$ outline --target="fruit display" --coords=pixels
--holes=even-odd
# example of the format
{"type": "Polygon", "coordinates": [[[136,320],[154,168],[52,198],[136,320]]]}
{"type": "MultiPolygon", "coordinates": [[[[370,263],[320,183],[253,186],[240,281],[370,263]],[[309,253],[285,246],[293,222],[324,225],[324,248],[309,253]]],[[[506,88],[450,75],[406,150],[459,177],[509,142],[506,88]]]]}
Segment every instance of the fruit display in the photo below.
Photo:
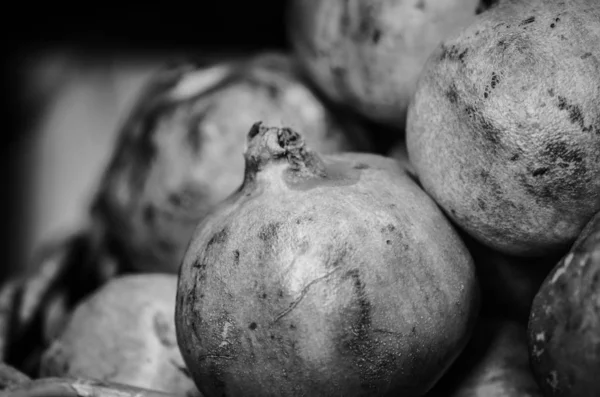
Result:
{"type": "MultiPolygon", "coordinates": [[[[600,2],[595,0],[286,0],[280,49],[258,43],[255,49],[200,47],[148,57],[159,61],[155,68],[141,55],[139,71],[130,61],[112,62],[117,78],[110,71],[92,73],[94,80],[79,92],[104,97],[81,102],[75,96],[48,111],[57,113],[41,120],[59,120],[91,103],[114,104],[89,119],[93,126],[75,128],[58,141],[31,153],[64,170],[65,163],[51,159],[89,139],[86,151],[101,141],[111,146],[98,149],[85,173],[74,173],[72,187],[91,174],[87,197],[63,201],[59,194],[29,214],[28,225],[41,208],[62,208],[43,220],[62,218],[61,226],[44,225],[44,237],[49,230],[58,230],[28,253],[30,260],[21,272],[0,281],[0,397],[600,397],[600,2]],[[62,212],[72,201],[76,217],[62,212]],[[75,136],[72,147],[66,147],[67,136],[75,136]],[[126,73],[115,70],[130,62],[126,73]]],[[[81,189],[65,189],[69,176],[43,181],[46,193],[54,185],[64,198],[81,189]]],[[[221,24],[243,36],[229,20],[221,24]]],[[[94,64],[93,56],[72,65],[94,64]]]]}

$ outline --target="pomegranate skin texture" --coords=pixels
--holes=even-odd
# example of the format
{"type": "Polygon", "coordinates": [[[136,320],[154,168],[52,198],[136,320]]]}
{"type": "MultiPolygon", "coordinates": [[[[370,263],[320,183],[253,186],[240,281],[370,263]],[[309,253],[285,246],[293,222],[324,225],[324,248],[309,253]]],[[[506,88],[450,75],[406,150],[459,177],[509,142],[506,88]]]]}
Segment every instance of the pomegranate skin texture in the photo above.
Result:
{"type": "Polygon", "coordinates": [[[275,128],[256,123],[248,134],[245,177],[242,186],[198,225],[181,264],[176,305],[176,332],[182,355],[199,389],[207,396],[222,396],[420,396],[433,386],[464,348],[479,310],[479,291],[472,259],[461,239],[440,210],[394,160],[371,154],[318,155],[305,145],[301,136],[289,128],[275,128]]]}
{"type": "Polygon", "coordinates": [[[423,187],[457,225],[482,244],[508,255],[520,257],[535,257],[564,254],[593,215],[600,210],[600,48],[600,2],[596,0],[530,0],[526,1],[500,1],[478,16],[472,24],[443,40],[430,55],[421,73],[407,113],[406,141],[409,158],[423,187]]]}
{"type": "Polygon", "coordinates": [[[179,61],[160,69],[148,81],[120,130],[114,153],[101,182],[98,193],[94,199],[92,212],[95,219],[106,228],[107,238],[127,267],[133,270],[176,273],[189,240],[197,224],[210,209],[231,194],[243,180],[244,162],[240,154],[244,149],[244,137],[250,124],[259,119],[274,123],[282,123],[310,131],[307,141],[328,153],[360,148],[369,151],[369,144],[361,129],[349,126],[323,105],[300,78],[296,64],[290,57],[279,53],[263,53],[250,56],[212,61],[206,64],[198,64],[189,60],[179,61]]]}
{"type": "Polygon", "coordinates": [[[528,328],[528,341],[531,366],[537,381],[546,396],[557,397],[594,397],[600,394],[600,214],[599,212],[585,227],[571,249],[557,265],[544,281],[533,302],[528,328]]]}

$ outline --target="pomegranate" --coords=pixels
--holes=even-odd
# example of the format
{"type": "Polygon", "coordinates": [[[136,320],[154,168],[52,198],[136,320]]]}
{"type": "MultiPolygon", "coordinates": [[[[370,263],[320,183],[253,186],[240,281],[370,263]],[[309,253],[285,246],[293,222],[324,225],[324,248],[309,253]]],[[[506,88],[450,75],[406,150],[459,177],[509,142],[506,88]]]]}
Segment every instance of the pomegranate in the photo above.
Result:
{"type": "Polygon", "coordinates": [[[446,36],[471,23],[478,9],[478,0],[313,0],[292,0],[288,9],[289,35],[297,57],[309,76],[324,93],[335,102],[343,104],[371,119],[397,128],[389,133],[404,130],[407,107],[414,92],[418,77],[429,55],[446,36]]]}
{"type": "Polygon", "coordinates": [[[479,308],[479,292],[471,255],[441,211],[394,160],[377,155],[350,153],[323,156],[310,150],[300,134],[289,128],[268,127],[258,122],[248,131],[244,184],[199,224],[186,252],[180,270],[176,309],[176,332],[182,355],[198,387],[207,396],[381,396],[386,395],[421,396],[439,379],[466,344],[479,308]]]}
{"type": "Polygon", "coordinates": [[[368,142],[352,124],[344,125],[317,99],[299,77],[295,62],[282,54],[270,53],[244,58],[233,58],[200,65],[187,60],[162,68],[150,79],[122,128],[115,152],[104,176],[92,210],[94,217],[106,225],[108,240],[127,267],[137,270],[176,272],[186,246],[197,222],[216,204],[232,193],[242,180],[244,167],[242,152],[247,126],[258,119],[289,125],[308,131],[306,139],[326,153],[352,149],[370,150],[368,142]]]}
{"type": "Polygon", "coordinates": [[[61,334],[42,355],[40,373],[41,377],[78,377],[91,378],[143,388],[189,396],[200,396],[199,392],[190,378],[178,348],[175,334],[174,317],[177,277],[169,274],[138,274],[117,277],[109,281],[78,305],[61,334]]]}
{"type": "Polygon", "coordinates": [[[564,1],[531,0],[527,1],[501,1],[479,15],[471,25],[447,37],[430,55],[421,74],[407,114],[406,138],[409,158],[424,188],[460,227],[483,244],[509,255],[531,257],[562,254],[567,251],[590,218],[600,210],[600,79],[600,2],[596,0],[580,0],[564,1]]]}
{"type": "Polygon", "coordinates": [[[587,224],[571,249],[556,266],[544,281],[533,302],[529,324],[529,349],[531,365],[540,386],[546,396],[556,396],[565,397],[572,396],[583,397],[600,396],[600,222],[600,212],[587,224]]]}
{"type": "Polygon", "coordinates": [[[517,322],[498,317],[482,317],[476,326],[471,340],[452,368],[426,397],[542,397],[541,392],[532,375],[527,352],[527,331],[525,326],[517,322]]]}

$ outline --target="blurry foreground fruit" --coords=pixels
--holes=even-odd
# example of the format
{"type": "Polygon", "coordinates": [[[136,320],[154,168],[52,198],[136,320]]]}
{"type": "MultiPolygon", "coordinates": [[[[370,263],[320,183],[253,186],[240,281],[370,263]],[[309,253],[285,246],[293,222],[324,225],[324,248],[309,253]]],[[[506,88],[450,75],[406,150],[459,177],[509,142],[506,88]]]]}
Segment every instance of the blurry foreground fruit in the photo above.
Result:
{"type": "Polygon", "coordinates": [[[479,292],[472,260],[464,244],[437,206],[393,160],[375,155],[347,153],[327,156],[311,151],[300,135],[291,129],[266,127],[257,122],[248,133],[244,184],[199,225],[182,262],[176,309],[176,331],[183,356],[201,391],[208,396],[350,396],[422,396],[440,377],[466,345],[479,308],[479,292]]]}
{"type": "Polygon", "coordinates": [[[295,63],[282,54],[265,54],[243,59],[233,59],[201,65],[186,61],[161,69],[149,80],[138,101],[122,128],[114,155],[105,174],[93,208],[94,217],[105,224],[109,239],[133,270],[177,272],[184,250],[197,223],[216,204],[233,192],[243,180],[244,161],[242,155],[247,127],[258,119],[277,125],[282,123],[307,131],[307,141],[327,153],[345,150],[369,150],[369,145],[357,126],[350,123],[345,125],[324,107],[298,76],[295,63]]]}
{"type": "Polygon", "coordinates": [[[0,392],[0,397],[183,397],[179,394],[162,392],[149,389],[130,386],[113,382],[101,381],[96,379],[84,378],[64,378],[48,377],[35,380],[14,385],[0,392]]]}
{"type": "Polygon", "coordinates": [[[51,376],[87,377],[139,387],[191,396],[199,394],[188,374],[177,345],[174,323],[174,317],[177,276],[164,274],[141,274],[123,276],[113,279],[79,305],[74,312],[61,335],[51,345],[42,358],[40,373],[42,377],[51,376]]]}
{"type": "Polygon", "coordinates": [[[527,334],[525,326],[515,322],[499,318],[485,317],[480,319],[473,333],[473,337],[453,367],[426,397],[542,397],[541,392],[534,379],[531,372],[527,350],[527,334]]]}
{"type": "Polygon", "coordinates": [[[591,216],[600,209],[600,48],[600,3],[596,0],[532,0],[528,1],[502,1],[478,16],[472,25],[444,41],[430,57],[420,77],[416,94],[408,112],[407,137],[409,157],[424,188],[458,225],[484,244],[506,253],[516,255],[543,255],[567,250],[591,216]]]}
{"type": "Polygon", "coordinates": [[[534,300],[529,325],[529,347],[531,364],[537,379],[546,396],[575,397],[600,396],[600,212],[588,224],[570,251],[547,277],[534,300]]]}
{"type": "Polygon", "coordinates": [[[22,275],[13,277],[4,285],[0,294],[0,347],[1,359],[32,376],[37,375],[40,356],[47,345],[61,330],[75,305],[117,273],[117,262],[107,254],[103,246],[98,232],[92,228],[83,228],[71,234],[46,243],[39,247],[29,271],[22,275]]]}
{"type": "Polygon", "coordinates": [[[417,79],[427,58],[441,40],[451,33],[473,21],[480,0],[354,0],[350,1],[334,0],[293,0],[288,11],[290,37],[298,58],[313,81],[333,101],[346,105],[374,120],[394,125],[403,131],[406,110],[415,88],[417,79]]]}

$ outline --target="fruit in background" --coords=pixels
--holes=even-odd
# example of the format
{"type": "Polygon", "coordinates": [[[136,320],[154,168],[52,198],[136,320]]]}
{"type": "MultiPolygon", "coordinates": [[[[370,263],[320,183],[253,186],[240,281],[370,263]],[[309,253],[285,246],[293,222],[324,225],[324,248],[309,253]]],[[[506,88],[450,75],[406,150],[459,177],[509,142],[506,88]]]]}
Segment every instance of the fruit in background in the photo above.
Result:
{"type": "Polygon", "coordinates": [[[32,397],[36,396],[51,397],[182,397],[180,394],[168,393],[110,382],[86,378],[61,378],[49,377],[47,378],[37,379],[8,387],[4,390],[2,396],[21,397],[32,397]]]}
{"type": "Polygon", "coordinates": [[[248,58],[241,58],[201,65],[185,61],[162,69],[149,80],[121,131],[114,156],[105,174],[93,207],[94,216],[105,225],[111,244],[134,270],[177,272],[183,252],[198,221],[216,204],[233,192],[242,181],[244,166],[242,154],[248,125],[260,120],[275,124],[283,123],[307,131],[307,141],[327,153],[345,150],[369,150],[369,145],[355,125],[344,124],[325,108],[298,76],[294,62],[283,54],[262,54],[248,58]]]}
{"type": "Polygon", "coordinates": [[[169,274],[141,274],[120,276],[111,280],[77,306],[59,337],[51,344],[42,357],[40,372],[41,377],[78,377],[91,378],[138,387],[190,396],[200,395],[188,373],[177,345],[174,322],[177,276],[169,274]]]}
{"type": "Polygon", "coordinates": [[[547,277],[536,296],[532,306],[529,328],[529,349],[531,365],[539,384],[546,396],[576,397],[600,396],[600,216],[599,212],[586,226],[568,254],[561,260],[547,277]]]}
{"type": "Polygon", "coordinates": [[[484,244],[509,254],[523,256],[543,255],[566,251],[586,223],[600,208],[600,90],[596,87],[600,76],[600,4],[595,0],[577,0],[566,2],[534,0],[530,1],[502,1],[478,16],[476,22],[443,42],[430,57],[420,77],[417,90],[408,112],[407,139],[409,157],[424,188],[459,226],[484,244]]]}
{"type": "Polygon", "coordinates": [[[32,376],[39,372],[39,360],[43,351],[56,335],[60,333],[74,307],[83,299],[115,275],[116,269],[115,261],[106,252],[102,244],[99,232],[93,227],[82,226],[80,229],[51,241],[47,241],[36,250],[31,264],[25,272],[13,276],[4,287],[2,302],[4,312],[0,321],[3,341],[2,360],[32,376]]]}
{"type": "Polygon", "coordinates": [[[550,272],[557,261],[556,257],[522,258],[503,254],[484,246],[470,239],[463,237],[473,257],[482,293],[482,312],[486,314],[501,314],[506,317],[526,324],[528,320],[532,302],[546,276],[550,272]]]}
{"type": "Polygon", "coordinates": [[[297,132],[290,129],[269,127],[257,123],[249,130],[244,184],[200,223],[185,254],[180,272],[176,310],[176,334],[185,360],[201,391],[207,395],[248,396],[278,395],[343,396],[422,395],[436,382],[466,345],[479,308],[479,293],[471,256],[443,213],[393,160],[377,155],[353,153],[322,155],[312,151],[297,132]]]}
{"type": "Polygon", "coordinates": [[[473,21],[480,0],[316,0],[312,1],[292,0],[288,11],[289,35],[297,57],[312,81],[332,100],[346,105],[376,121],[393,125],[403,132],[407,107],[414,92],[417,79],[429,55],[444,37],[473,21]]]}
{"type": "Polygon", "coordinates": [[[476,326],[472,338],[464,351],[450,370],[426,397],[542,397],[542,394],[531,372],[527,350],[527,332],[526,327],[516,322],[496,317],[482,317],[476,326]]]}

